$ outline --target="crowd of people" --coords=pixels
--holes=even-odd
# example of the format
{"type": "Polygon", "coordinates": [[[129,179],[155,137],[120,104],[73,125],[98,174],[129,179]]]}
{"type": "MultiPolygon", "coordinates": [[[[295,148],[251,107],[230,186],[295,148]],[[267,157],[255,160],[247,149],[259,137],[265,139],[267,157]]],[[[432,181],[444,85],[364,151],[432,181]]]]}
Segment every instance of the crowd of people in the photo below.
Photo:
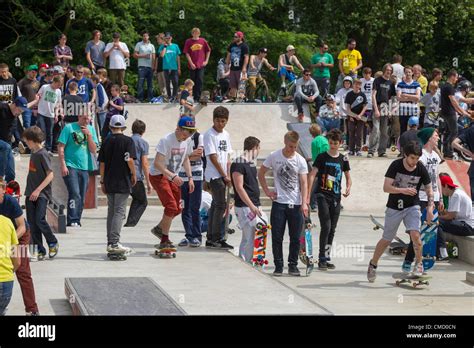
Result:
{"type": "MultiPolygon", "coordinates": [[[[366,143],[367,157],[385,157],[390,144],[389,125],[400,143],[400,158],[392,162],[385,175],[384,192],[389,193],[384,233],[369,264],[368,279],[374,282],[379,259],[403,221],[411,239],[410,250],[403,266],[404,271],[422,275],[420,227],[421,210],[428,209],[427,220],[431,221],[435,206],[440,212],[442,230],[459,235],[474,235],[471,199],[444,173],[438,173],[441,160],[453,158],[453,148],[471,157],[474,147],[474,131],[468,127],[458,136],[458,127],[466,128],[473,113],[469,108],[474,102],[468,95],[471,85],[453,70],[447,73],[447,82],[440,86],[442,71],[434,68],[429,84],[420,65],[402,66],[402,57],[397,55],[372,77],[372,69],[364,67],[354,39],[348,40],[346,49],[338,55],[339,74],[335,94],[331,94],[330,75],[334,62],[324,42],[306,69],[299,61],[291,44],[279,58],[277,69],[266,58],[268,50],[264,48],[251,57],[242,32],[236,32],[226,58],[219,63],[219,83],[231,99],[236,97],[241,79],[247,79],[252,89],[258,84],[262,66],[278,71],[283,85],[294,84],[294,99],[300,121],[304,115],[303,103],[310,104],[313,140],[311,166],[297,151],[301,135],[293,131],[286,133],[283,147],[270,153],[258,172],[254,162],[259,156],[260,140],[254,136],[245,137],[243,149],[233,150],[226,124],[233,121],[226,106],[217,106],[213,111],[213,126],[203,134],[197,132],[193,103],[199,101],[205,69],[212,51],[197,27],[183,48],[191,73],[179,98],[184,101],[175,129],[158,141],[154,162],[148,163],[149,145],[145,138],[146,124],[138,118],[132,123],[132,137],[123,134],[126,127],[125,103],[133,101],[123,82],[130,51],[117,32],[109,44],[102,43],[100,31],[95,31],[85,50],[89,68],[81,65],[69,66],[74,57],[63,34],[54,50],[54,65],[31,65],[26,68],[26,76],[17,83],[4,63],[0,64],[0,213],[0,244],[16,246],[21,257],[2,257],[0,264],[0,314],[4,313],[11,297],[15,269],[21,287],[27,314],[38,314],[29,262],[55,258],[60,246],[46,220],[46,207],[52,196],[53,171],[50,158],[57,152],[62,176],[68,192],[67,228],[80,228],[90,171],[99,171],[102,192],[107,195],[107,252],[126,252],[130,249],[120,243],[121,227],[136,227],[147,207],[147,196],[154,188],[164,208],[162,219],[151,231],[159,240],[159,248],[176,248],[169,235],[172,220],[181,214],[185,235],[177,246],[199,247],[202,243],[202,206],[208,203],[206,248],[230,250],[223,224],[227,211],[226,189],[232,185],[235,193],[235,214],[243,234],[238,254],[247,262],[252,262],[254,232],[258,221],[270,222],[275,276],[281,276],[284,268],[283,239],[287,227],[290,239],[288,269],[290,275],[299,276],[298,257],[302,227],[311,210],[318,212],[321,229],[319,241],[318,268],[323,271],[336,268],[330,256],[341,208],[341,196],[350,196],[352,183],[348,156],[361,154],[366,143]],[[7,184],[15,180],[14,148],[31,154],[25,191],[26,219],[17,200],[6,193],[7,184]],[[270,218],[261,210],[260,187],[272,201],[270,218]],[[440,122],[445,122],[443,154],[439,150],[440,122]],[[270,189],[265,175],[268,170],[274,171],[274,190],[270,189]],[[126,219],[127,199],[131,194],[133,200],[126,219]],[[29,255],[24,249],[30,244],[35,246],[29,255]],[[303,72],[297,79],[294,66],[303,72]],[[346,145],[347,155],[340,152],[346,145]],[[341,186],[344,173],[345,189],[341,186]]],[[[181,71],[179,46],[172,42],[171,33],[157,35],[158,49],[151,43],[145,31],[133,54],[139,66],[138,100],[143,101],[145,79],[148,101],[153,98],[153,76],[155,72],[161,89],[172,100],[178,98],[178,84],[181,71]]],[[[439,237],[437,257],[442,260],[447,257],[443,239],[439,237]]]]}

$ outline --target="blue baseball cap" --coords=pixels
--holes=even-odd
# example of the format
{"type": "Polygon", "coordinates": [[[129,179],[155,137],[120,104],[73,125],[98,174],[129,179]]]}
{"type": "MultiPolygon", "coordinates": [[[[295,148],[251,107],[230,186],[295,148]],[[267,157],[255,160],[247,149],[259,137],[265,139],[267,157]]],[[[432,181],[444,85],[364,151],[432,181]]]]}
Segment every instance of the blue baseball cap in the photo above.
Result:
{"type": "Polygon", "coordinates": [[[187,116],[182,116],[178,122],[178,127],[188,130],[193,131],[197,130],[196,129],[196,127],[194,118],[187,116]]]}
{"type": "Polygon", "coordinates": [[[415,116],[413,116],[409,118],[408,122],[408,126],[412,126],[419,125],[419,118],[415,116]]]}
{"type": "Polygon", "coordinates": [[[17,107],[19,107],[24,110],[25,109],[27,109],[27,106],[28,102],[26,98],[22,96],[17,96],[19,97],[15,98],[14,103],[17,107]]]}

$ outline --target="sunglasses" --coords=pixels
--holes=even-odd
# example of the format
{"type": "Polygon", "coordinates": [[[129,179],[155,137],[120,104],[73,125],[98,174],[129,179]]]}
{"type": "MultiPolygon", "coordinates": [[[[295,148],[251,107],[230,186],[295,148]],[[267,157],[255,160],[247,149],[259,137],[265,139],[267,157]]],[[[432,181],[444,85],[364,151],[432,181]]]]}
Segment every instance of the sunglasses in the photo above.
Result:
{"type": "Polygon", "coordinates": [[[303,75],[305,76],[311,76],[311,74],[310,73],[306,73],[306,74],[303,75]]]}
{"type": "Polygon", "coordinates": [[[76,71],[77,74],[82,74],[85,72],[81,71],[76,71]]]}

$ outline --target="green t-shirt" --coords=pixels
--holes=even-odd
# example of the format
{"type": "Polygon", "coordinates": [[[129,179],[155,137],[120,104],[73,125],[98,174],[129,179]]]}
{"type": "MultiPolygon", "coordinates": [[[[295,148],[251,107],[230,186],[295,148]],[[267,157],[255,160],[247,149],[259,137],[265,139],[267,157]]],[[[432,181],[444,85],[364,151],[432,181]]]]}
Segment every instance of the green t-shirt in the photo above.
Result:
{"type": "Polygon", "coordinates": [[[319,154],[329,151],[329,145],[328,141],[326,137],[322,135],[319,135],[314,138],[311,145],[312,151],[312,161],[314,162],[319,154]]]}
{"type": "MultiPolygon", "coordinates": [[[[322,62],[328,64],[334,64],[334,60],[331,54],[327,53],[322,54],[318,53],[316,53],[311,59],[311,64],[316,64],[322,62]]],[[[316,78],[330,78],[330,68],[328,67],[317,67],[313,69],[313,76],[316,78]]]]}
{"type": "MultiPolygon", "coordinates": [[[[69,167],[81,170],[93,171],[95,169],[92,156],[88,148],[88,143],[86,138],[77,122],[66,124],[59,137],[58,142],[65,145],[64,153],[66,166],[69,167]]],[[[87,126],[92,135],[94,143],[98,144],[97,136],[94,128],[90,125],[87,126]]]]}

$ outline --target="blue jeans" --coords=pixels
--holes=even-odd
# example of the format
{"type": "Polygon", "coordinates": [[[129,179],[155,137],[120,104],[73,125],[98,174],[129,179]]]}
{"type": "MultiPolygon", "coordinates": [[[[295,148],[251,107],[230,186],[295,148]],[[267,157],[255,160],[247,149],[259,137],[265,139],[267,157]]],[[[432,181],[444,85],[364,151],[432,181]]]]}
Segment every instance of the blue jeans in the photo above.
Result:
{"type": "Polygon", "coordinates": [[[11,146],[10,144],[0,139],[0,177],[5,177],[5,181],[8,182],[15,179],[15,164],[11,146]]]}
{"type": "Polygon", "coordinates": [[[184,202],[184,206],[181,214],[182,218],[183,225],[185,230],[185,237],[189,240],[196,238],[200,241],[202,240],[201,233],[201,226],[200,207],[202,195],[202,181],[194,181],[195,188],[193,193],[189,194],[189,183],[185,181],[181,187],[181,196],[184,202]]]}
{"type": "Polygon", "coordinates": [[[32,126],[36,125],[36,117],[33,116],[33,113],[31,109],[25,109],[22,114],[23,124],[23,128],[26,129],[32,126]]]}
{"type": "Polygon", "coordinates": [[[144,98],[143,94],[144,94],[143,88],[145,80],[146,78],[147,84],[147,88],[148,100],[150,101],[153,97],[153,72],[151,68],[152,67],[147,67],[139,66],[138,69],[138,86],[137,91],[138,95],[138,99],[142,102],[144,98]]]}
{"type": "Polygon", "coordinates": [[[42,115],[38,114],[38,120],[37,118],[38,125],[45,134],[45,140],[46,138],[45,147],[48,151],[52,151],[53,139],[54,118],[47,117],[42,115]]]}
{"type": "Polygon", "coordinates": [[[13,285],[14,281],[9,281],[5,282],[0,282],[0,316],[4,316],[6,313],[7,306],[9,305],[12,295],[13,285]]]}
{"type": "Polygon", "coordinates": [[[98,112],[99,129],[102,130],[106,119],[107,111],[100,111],[102,112],[98,112]]]}
{"type": "Polygon", "coordinates": [[[278,73],[279,78],[280,77],[284,75],[287,81],[287,82],[291,82],[295,80],[296,79],[296,75],[292,72],[287,70],[285,67],[281,67],[278,73]]]}
{"type": "Polygon", "coordinates": [[[283,241],[286,225],[288,223],[290,241],[288,263],[291,266],[297,266],[298,262],[298,257],[300,246],[300,235],[302,228],[304,219],[301,210],[301,205],[291,205],[274,202],[273,201],[270,218],[272,227],[272,250],[276,269],[282,269],[284,265],[283,254],[283,241]]]}
{"type": "Polygon", "coordinates": [[[67,216],[67,225],[71,225],[71,223],[80,223],[81,218],[84,204],[85,200],[85,195],[87,190],[89,178],[89,172],[85,170],[81,170],[69,167],[68,166],[69,174],[63,178],[68,191],[67,216]]]}
{"type": "Polygon", "coordinates": [[[317,120],[318,125],[320,126],[323,132],[328,132],[332,129],[339,129],[340,127],[340,119],[326,118],[324,118],[318,117],[317,120]]]}

